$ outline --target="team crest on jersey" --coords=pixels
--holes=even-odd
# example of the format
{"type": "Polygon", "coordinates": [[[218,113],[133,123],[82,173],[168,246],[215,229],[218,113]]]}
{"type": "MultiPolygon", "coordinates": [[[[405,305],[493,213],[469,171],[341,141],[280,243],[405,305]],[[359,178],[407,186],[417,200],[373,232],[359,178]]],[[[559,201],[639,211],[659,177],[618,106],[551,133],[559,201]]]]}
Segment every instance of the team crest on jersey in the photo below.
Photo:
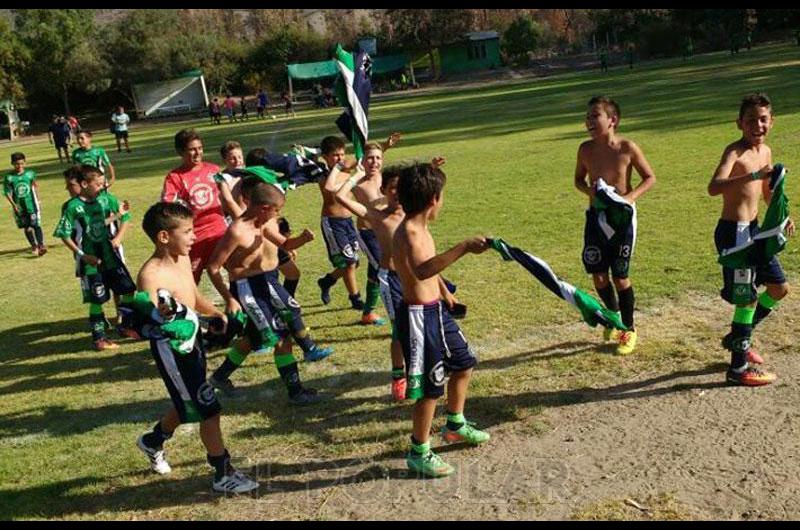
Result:
{"type": "Polygon", "coordinates": [[[202,209],[210,205],[214,197],[212,187],[206,183],[195,183],[189,191],[191,199],[191,202],[194,207],[202,209]]]}
{"type": "Polygon", "coordinates": [[[25,197],[29,194],[30,190],[30,188],[28,184],[23,182],[18,184],[15,189],[17,197],[25,197]]]}
{"type": "Polygon", "coordinates": [[[584,249],[583,255],[583,259],[586,264],[591,265],[595,265],[600,263],[601,259],[601,252],[599,248],[595,246],[589,246],[584,249]]]}
{"type": "Polygon", "coordinates": [[[98,299],[100,299],[104,298],[106,293],[104,284],[102,283],[96,283],[93,287],[94,296],[98,299]]]}
{"type": "Polygon", "coordinates": [[[444,366],[443,361],[439,361],[436,365],[433,366],[429,372],[428,376],[430,381],[436,386],[443,386],[445,377],[444,366]]]}
{"type": "Polygon", "coordinates": [[[215,392],[212,386],[206,381],[198,388],[197,393],[197,399],[200,404],[205,405],[209,405],[213,404],[216,400],[215,392]]]}
{"type": "Polygon", "coordinates": [[[99,241],[105,238],[106,234],[106,226],[104,222],[101,221],[90,224],[89,229],[89,233],[91,238],[96,241],[99,241]]]}

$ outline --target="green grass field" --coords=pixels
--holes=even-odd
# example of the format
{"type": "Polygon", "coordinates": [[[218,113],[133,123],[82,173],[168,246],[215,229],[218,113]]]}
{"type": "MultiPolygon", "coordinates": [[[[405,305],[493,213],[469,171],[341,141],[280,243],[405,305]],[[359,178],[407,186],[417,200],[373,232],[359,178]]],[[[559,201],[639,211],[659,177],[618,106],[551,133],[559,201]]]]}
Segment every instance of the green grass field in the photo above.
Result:
{"type": "MultiPolygon", "coordinates": [[[[794,168],[800,158],[800,47],[771,44],[732,58],[723,53],[637,65],[636,69],[616,68],[605,75],[589,72],[505,84],[374,100],[370,112],[371,138],[382,139],[395,129],[403,133],[402,143],[386,155],[387,163],[442,155],[447,157],[445,207],[433,230],[440,251],[475,233],[500,237],[545,259],[561,276],[586,289],[592,285],[580,261],[585,200],[572,184],[577,146],[586,136],[583,126],[586,100],[600,92],[612,95],[622,104],[621,134],[639,143],[659,178],[655,188],[639,201],[639,233],[631,274],[640,311],[683,303],[687,291],[714,295],[720,282],[712,236],[722,203],[705,190],[724,146],[738,138],[735,122],[740,98],[749,91],[764,90],[773,98],[776,120],[769,140],[775,160],[794,168]]],[[[182,427],[166,448],[174,471],[168,479],[152,475],[135,445],[136,437],[155,422],[169,402],[145,342],[127,342],[115,353],[91,352],[86,317],[68,251],[51,236],[66,194],[55,152],[44,137],[16,145],[0,144],[0,161],[7,165],[11,151],[21,149],[39,176],[45,232],[51,251],[41,259],[33,258],[4,201],[0,239],[0,298],[5,309],[0,336],[0,518],[317,518],[319,512],[281,511],[279,494],[267,505],[252,499],[227,500],[212,497],[205,455],[194,427],[182,427]]],[[[319,237],[298,252],[302,275],[298,295],[316,340],[337,350],[328,361],[301,367],[302,380],[336,397],[316,408],[288,409],[284,389],[270,357],[252,356],[233,378],[248,397],[223,403],[223,430],[232,453],[241,467],[259,465],[272,493],[326,488],[334,483],[303,483],[284,478],[312,462],[324,470],[358,458],[398,471],[410,426],[410,406],[392,404],[388,397],[388,329],[355,326],[358,314],[349,309],[341,281],[334,289],[331,306],[320,306],[315,279],[329,269],[319,228],[320,197],[315,185],[291,193],[284,211],[297,231],[308,226],[319,237]]],[[[515,340],[539,332],[546,322],[554,345],[565,342],[552,325],[576,323],[580,316],[550,294],[518,266],[503,263],[495,252],[465,257],[446,272],[470,312],[461,329],[480,352],[484,366],[476,371],[466,413],[483,426],[521,428],[536,436],[538,412],[559,403],[548,399],[520,404],[513,396],[549,385],[560,388],[637,373],[645,364],[675,362],[675,349],[641,331],[639,355],[621,360],[596,347],[579,356],[554,356],[546,361],[520,362],[515,340]]],[[[119,178],[112,192],[132,204],[134,224],[125,244],[129,267],[134,276],[152,249],[140,226],[142,213],[158,198],[165,174],[179,162],[171,143],[177,129],[194,125],[203,135],[207,160],[218,162],[218,147],[227,139],[238,139],[246,149],[263,146],[282,151],[295,142],[311,144],[334,132],[339,110],[301,112],[294,120],[256,121],[211,127],[203,120],[147,126],[138,121],[131,130],[132,154],[117,154],[107,130],[95,134],[95,143],[108,149],[119,178]]],[[[797,246],[791,244],[781,258],[790,279],[800,273],[797,246]]],[[[786,190],[797,208],[798,188],[791,179],[786,190]]],[[[208,358],[212,371],[223,361],[221,351],[208,358]]],[[[369,468],[359,480],[379,480],[369,468]]],[[[211,294],[211,284],[204,278],[203,289],[211,294]]],[[[708,323],[717,332],[725,323],[708,323]]],[[[366,267],[358,272],[363,286],[366,267]]]]}

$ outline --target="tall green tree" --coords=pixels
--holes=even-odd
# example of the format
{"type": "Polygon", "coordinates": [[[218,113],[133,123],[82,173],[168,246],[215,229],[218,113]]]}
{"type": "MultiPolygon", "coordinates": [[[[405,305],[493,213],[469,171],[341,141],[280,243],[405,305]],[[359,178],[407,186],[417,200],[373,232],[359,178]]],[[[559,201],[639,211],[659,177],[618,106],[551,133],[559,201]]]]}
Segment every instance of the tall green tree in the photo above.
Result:
{"type": "Polygon", "coordinates": [[[4,18],[0,18],[0,73],[0,99],[11,99],[19,102],[24,99],[25,95],[22,79],[26,65],[30,58],[28,50],[19,40],[8,23],[4,18]]]}
{"type": "Polygon", "coordinates": [[[17,36],[31,54],[25,70],[25,84],[28,91],[28,100],[31,105],[38,108],[48,108],[54,99],[62,99],[65,113],[70,113],[69,100],[69,90],[79,90],[90,93],[98,93],[107,89],[109,85],[106,66],[100,56],[93,10],[62,9],[58,10],[42,9],[14,9],[17,36]]]}
{"type": "Polygon", "coordinates": [[[503,34],[502,45],[503,49],[508,56],[512,58],[518,58],[526,55],[527,52],[536,50],[539,46],[542,38],[542,29],[530,16],[521,16],[512,22],[508,28],[503,34]]]}

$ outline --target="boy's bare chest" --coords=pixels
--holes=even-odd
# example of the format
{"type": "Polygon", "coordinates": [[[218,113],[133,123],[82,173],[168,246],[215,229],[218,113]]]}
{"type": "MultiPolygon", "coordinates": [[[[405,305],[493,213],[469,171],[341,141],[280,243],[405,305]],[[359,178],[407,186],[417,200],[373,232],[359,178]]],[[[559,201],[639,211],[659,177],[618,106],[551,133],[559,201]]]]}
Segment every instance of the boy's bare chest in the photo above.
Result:
{"type": "Polygon", "coordinates": [[[592,181],[594,181],[601,177],[608,182],[614,181],[627,176],[631,163],[631,156],[617,148],[600,147],[591,150],[588,157],[587,164],[589,174],[592,181]]]}

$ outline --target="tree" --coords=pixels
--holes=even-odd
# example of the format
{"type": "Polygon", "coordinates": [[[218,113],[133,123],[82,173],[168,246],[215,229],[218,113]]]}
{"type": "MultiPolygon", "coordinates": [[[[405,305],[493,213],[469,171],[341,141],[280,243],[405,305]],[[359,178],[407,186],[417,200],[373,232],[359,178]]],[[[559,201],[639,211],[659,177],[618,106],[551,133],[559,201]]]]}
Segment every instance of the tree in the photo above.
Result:
{"type": "Polygon", "coordinates": [[[0,17],[0,73],[0,99],[11,99],[18,102],[25,97],[25,91],[22,82],[22,78],[27,62],[30,58],[30,54],[16,36],[5,19],[0,17]]]}
{"type": "Polygon", "coordinates": [[[92,10],[64,9],[60,10],[38,9],[13,10],[16,17],[16,30],[19,40],[30,50],[30,60],[24,70],[30,105],[41,108],[49,106],[53,98],[63,97],[64,111],[69,114],[69,90],[75,89],[91,93],[98,93],[108,88],[107,71],[98,51],[92,10]]]}
{"type": "Polygon", "coordinates": [[[509,27],[503,35],[502,45],[504,52],[512,58],[518,58],[527,54],[527,52],[536,50],[540,45],[542,34],[542,29],[533,19],[527,16],[523,16],[516,19],[509,27]]]}

